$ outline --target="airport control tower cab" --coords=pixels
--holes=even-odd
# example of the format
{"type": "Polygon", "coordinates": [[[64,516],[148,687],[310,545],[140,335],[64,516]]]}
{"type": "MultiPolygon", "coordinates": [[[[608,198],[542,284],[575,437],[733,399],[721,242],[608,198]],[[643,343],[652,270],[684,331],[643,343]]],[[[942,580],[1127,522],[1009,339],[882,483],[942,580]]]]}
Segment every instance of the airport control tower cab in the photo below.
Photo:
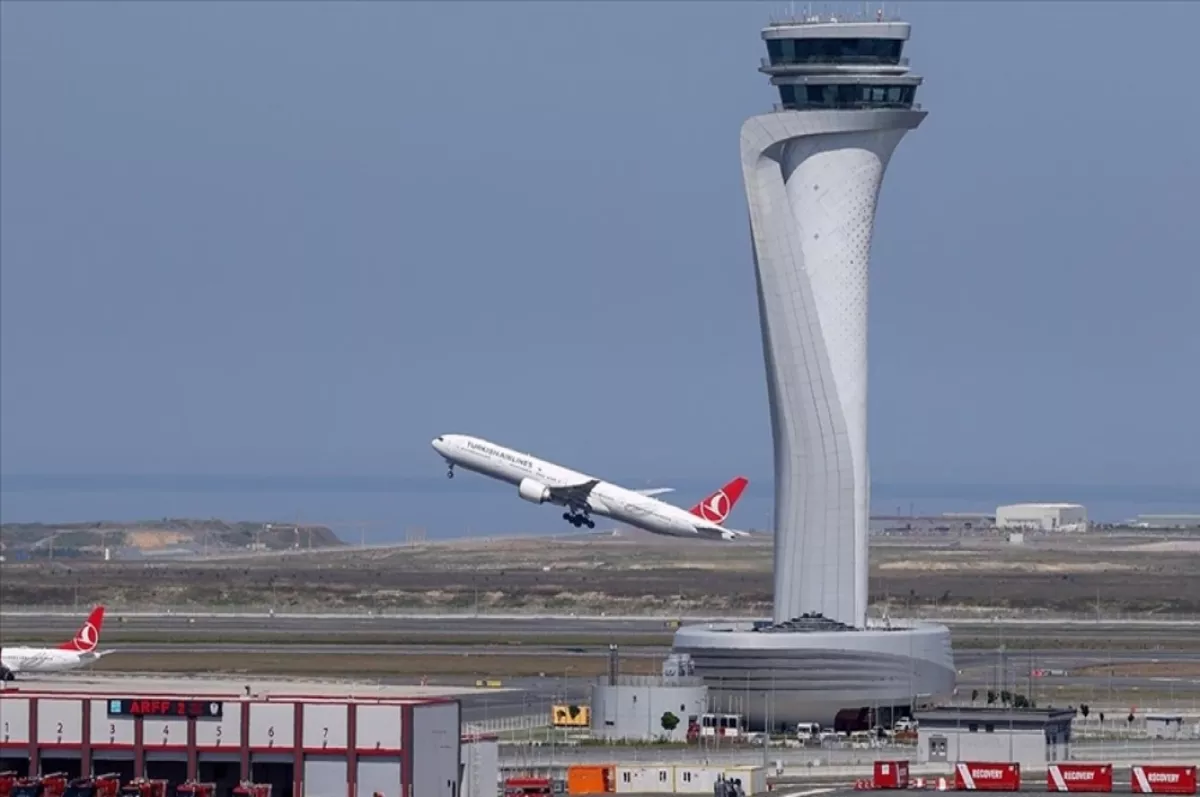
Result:
{"type": "Polygon", "coordinates": [[[905,22],[884,20],[882,11],[872,20],[842,20],[835,16],[810,16],[772,23],[761,31],[769,55],[761,61],[760,71],[770,76],[771,83],[779,89],[779,110],[823,110],[836,109],[913,108],[916,90],[923,79],[910,73],[907,59],[901,54],[910,34],[910,25],[905,22]]]}

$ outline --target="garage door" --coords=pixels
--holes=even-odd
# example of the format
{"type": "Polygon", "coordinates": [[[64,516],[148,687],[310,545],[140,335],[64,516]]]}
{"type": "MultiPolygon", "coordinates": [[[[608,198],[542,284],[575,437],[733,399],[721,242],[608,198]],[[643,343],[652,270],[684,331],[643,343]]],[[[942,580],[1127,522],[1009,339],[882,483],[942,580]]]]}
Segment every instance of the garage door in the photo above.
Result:
{"type": "Polygon", "coordinates": [[[376,758],[358,758],[357,797],[370,797],[377,792],[386,797],[401,797],[401,763],[399,757],[376,758]]]}
{"type": "Polygon", "coordinates": [[[303,792],[306,797],[344,797],[347,793],[347,760],[341,756],[307,756],[305,759],[303,777],[303,792]]]}

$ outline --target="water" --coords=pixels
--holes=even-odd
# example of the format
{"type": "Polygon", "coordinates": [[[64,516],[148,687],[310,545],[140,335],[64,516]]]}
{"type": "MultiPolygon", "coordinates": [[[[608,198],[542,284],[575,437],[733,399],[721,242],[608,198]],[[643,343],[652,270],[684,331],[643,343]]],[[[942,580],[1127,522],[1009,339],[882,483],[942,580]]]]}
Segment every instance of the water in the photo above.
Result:
{"type": "MultiPolygon", "coordinates": [[[[514,488],[461,471],[453,480],[442,477],[407,478],[384,476],[321,477],[281,476],[5,476],[0,479],[0,522],[130,521],[174,517],[317,523],[330,526],[347,542],[385,543],[402,541],[409,530],[423,529],[428,539],[517,534],[555,534],[572,530],[554,508],[531,505],[516,498],[514,488]]],[[[1081,502],[1095,521],[1119,522],[1142,513],[1200,513],[1200,489],[1184,487],[1090,487],[998,485],[874,485],[874,514],[929,515],[945,512],[993,512],[1000,503],[1043,500],[1081,502]]],[[[764,529],[770,526],[773,496],[769,480],[753,480],[730,518],[732,528],[764,529]]],[[[662,497],[688,507],[721,483],[720,477],[709,480],[664,480],[651,485],[642,479],[619,480],[630,487],[669,486],[677,490],[662,497]]]]}

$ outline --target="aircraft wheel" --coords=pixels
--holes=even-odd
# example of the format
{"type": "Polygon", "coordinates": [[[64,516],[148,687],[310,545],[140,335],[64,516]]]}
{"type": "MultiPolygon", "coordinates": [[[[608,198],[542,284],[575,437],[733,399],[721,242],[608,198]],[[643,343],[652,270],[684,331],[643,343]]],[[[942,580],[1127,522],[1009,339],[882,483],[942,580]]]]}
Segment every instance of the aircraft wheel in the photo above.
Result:
{"type": "Polygon", "coordinates": [[[15,674],[10,670],[6,667],[2,667],[4,668],[0,668],[0,681],[9,682],[15,680],[15,674]]]}

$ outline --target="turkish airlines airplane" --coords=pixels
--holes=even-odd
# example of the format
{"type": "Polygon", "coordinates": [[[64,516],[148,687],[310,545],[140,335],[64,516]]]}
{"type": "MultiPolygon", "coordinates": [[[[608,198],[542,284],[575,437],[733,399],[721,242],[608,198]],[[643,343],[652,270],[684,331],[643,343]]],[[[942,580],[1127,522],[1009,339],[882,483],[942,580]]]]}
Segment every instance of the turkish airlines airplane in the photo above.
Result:
{"type": "Polygon", "coordinates": [[[738,477],[688,510],[651,497],[671,489],[634,490],[621,487],[479,438],[461,435],[443,435],[432,440],[432,447],[449,463],[448,477],[453,478],[455,466],[515,485],[520,498],[536,504],[548,503],[567,508],[562,517],[576,527],[596,527],[590,515],[594,514],[660,535],[730,541],[751,536],[746,532],[729,529],[722,526],[749,481],[743,477],[738,477]]]}
{"type": "Polygon", "coordinates": [[[105,610],[104,606],[96,606],[71,640],[53,648],[42,648],[22,646],[0,648],[0,681],[12,681],[18,673],[45,673],[69,671],[88,665],[113,651],[97,651],[105,610]]]}

